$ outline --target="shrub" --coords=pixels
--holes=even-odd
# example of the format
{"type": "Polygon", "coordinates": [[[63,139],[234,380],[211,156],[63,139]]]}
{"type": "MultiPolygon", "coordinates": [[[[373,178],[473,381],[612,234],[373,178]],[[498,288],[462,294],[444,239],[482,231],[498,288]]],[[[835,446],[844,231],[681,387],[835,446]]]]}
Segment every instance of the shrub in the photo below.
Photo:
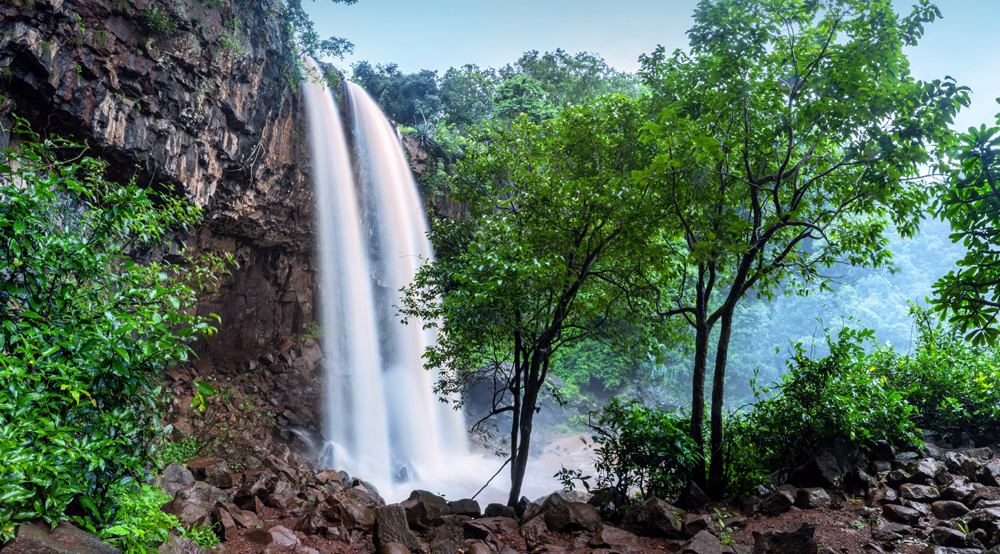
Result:
{"type": "Polygon", "coordinates": [[[3,149],[4,163],[0,164],[0,323],[0,520],[0,540],[10,538],[16,522],[40,518],[54,525],[72,509],[73,515],[87,515],[100,526],[113,500],[111,489],[124,478],[140,475],[149,463],[151,442],[160,430],[156,402],[159,391],[148,377],[188,358],[188,339],[214,331],[205,319],[185,312],[195,301],[195,287],[211,283],[219,264],[207,262],[187,267],[163,262],[138,262],[139,257],[151,258],[173,230],[187,228],[200,218],[199,210],[180,199],[160,196],[130,183],[122,185],[103,179],[104,163],[84,156],[79,145],[58,138],[37,142],[20,119],[15,130],[20,140],[19,149],[3,149]],[[73,159],[61,162],[56,153],[69,154],[73,159]]]}
{"type": "Polygon", "coordinates": [[[690,434],[688,419],[656,407],[648,407],[636,400],[625,402],[613,397],[602,412],[597,425],[593,425],[597,476],[593,485],[589,483],[590,476],[564,469],[559,475],[567,485],[573,480],[581,480],[588,490],[600,490],[611,504],[604,507],[610,518],[621,517],[624,507],[622,501],[636,491],[644,500],[652,497],[673,498],[684,486],[691,477],[702,455],[690,434]]]}
{"type": "Polygon", "coordinates": [[[873,331],[865,329],[857,330],[844,327],[834,342],[827,334],[831,354],[818,360],[808,356],[800,343],[795,345],[788,371],[772,389],[760,389],[752,385],[756,402],[750,412],[730,417],[730,482],[743,480],[742,487],[751,486],[747,478],[799,465],[839,436],[866,445],[882,440],[898,445],[916,442],[915,426],[911,419],[917,410],[906,401],[904,391],[896,389],[870,366],[864,346],[872,341],[873,331]]]}
{"type": "Polygon", "coordinates": [[[176,23],[169,13],[168,13],[154,2],[151,2],[141,14],[140,25],[147,36],[153,36],[169,34],[173,32],[177,27],[176,23]]]}

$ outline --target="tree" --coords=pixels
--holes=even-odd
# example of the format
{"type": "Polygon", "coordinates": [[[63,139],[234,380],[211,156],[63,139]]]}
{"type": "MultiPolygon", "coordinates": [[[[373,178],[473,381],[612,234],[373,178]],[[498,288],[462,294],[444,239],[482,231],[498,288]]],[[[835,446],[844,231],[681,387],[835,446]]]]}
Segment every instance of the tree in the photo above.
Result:
{"type": "Polygon", "coordinates": [[[387,116],[396,122],[407,125],[414,125],[426,122],[436,122],[440,116],[442,104],[437,83],[437,75],[435,71],[425,70],[416,73],[404,74],[398,69],[398,65],[393,63],[385,65],[379,64],[374,67],[367,61],[360,61],[352,65],[353,73],[352,79],[363,87],[378,103],[387,116]]]}
{"type": "Polygon", "coordinates": [[[960,135],[955,163],[945,183],[939,199],[938,216],[949,221],[954,231],[952,238],[955,242],[961,241],[969,251],[958,264],[961,269],[950,272],[936,283],[934,304],[944,317],[951,313],[950,322],[960,328],[975,345],[986,343],[995,345],[1000,334],[996,324],[1000,310],[1000,114],[996,114],[998,127],[970,127],[968,133],[960,135]]]}
{"type": "Polygon", "coordinates": [[[513,120],[523,114],[533,122],[537,123],[555,116],[558,111],[556,106],[550,101],[540,83],[532,77],[524,75],[519,75],[510,78],[499,86],[495,99],[495,115],[500,119],[513,120]]]}
{"type": "Polygon", "coordinates": [[[492,116],[494,109],[494,98],[499,80],[495,70],[491,68],[482,69],[473,64],[467,64],[459,68],[449,68],[441,79],[440,88],[443,108],[447,123],[456,125],[463,129],[476,124],[492,116]]]}
{"type": "Polygon", "coordinates": [[[579,104],[609,94],[616,93],[638,98],[642,93],[642,86],[633,74],[620,72],[609,66],[601,56],[595,53],[580,52],[571,55],[560,48],[554,51],[541,54],[536,50],[527,51],[513,64],[509,64],[499,70],[499,76],[504,82],[519,76],[530,77],[540,85],[545,96],[558,108],[568,104],[579,104]]]}
{"type": "Polygon", "coordinates": [[[661,112],[651,130],[661,150],[648,175],[662,183],[663,209],[675,215],[685,232],[676,253],[687,260],[685,276],[662,293],[659,310],[663,317],[681,316],[695,331],[691,432],[698,443],[703,444],[705,385],[711,330],[719,324],[712,388],[709,494],[719,498],[723,491],[723,399],[734,310],[749,295],[771,299],[781,290],[808,294],[812,287],[829,288],[834,265],[881,266],[892,262],[885,235],[891,221],[905,237],[916,231],[928,195],[920,180],[920,167],[941,158],[940,144],[950,137],[947,127],[960,106],[968,103],[967,90],[949,81],[919,82],[910,77],[903,47],[916,44],[924,23],[940,16],[936,7],[923,0],[907,18],[896,15],[889,0],[703,0],[696,9],[689,56],[679,51],[667,58],[662,47],[641,59],[641,74],[661,112]]]}
{"type": "Polygon", "coordinates": [[[554,354],[572,343],[599,333],[613,333],[617,323],[632,321],[632,306],[620,287],[639,275],[636,267],[647,260],[665,259],[656,252],[661,219],[654,194],[636,174],[651,160],[651,149],[640,139],[646,114],[639,102],[612,96],[600,102],[564,110],[554,119],[536,124],[523,115],[508,124],[488,123],[471,134],[472,143],[454,181],[457,198],[469,205],[470,220],[436,222],[433,236],[439,259],[423,267],[408,290],[402,313],[408,318],[439,329],[438,343],[426,352],[426,366],[443,372],[437,388],[443,397],[466,390],[471,384],[484,383],[492,389],[492,410],[475,426],[480,427],[500,415],[512,416],[509,437],[512,486],[508,503],[517,504],[528,459],[532,424],[554,354]]]}

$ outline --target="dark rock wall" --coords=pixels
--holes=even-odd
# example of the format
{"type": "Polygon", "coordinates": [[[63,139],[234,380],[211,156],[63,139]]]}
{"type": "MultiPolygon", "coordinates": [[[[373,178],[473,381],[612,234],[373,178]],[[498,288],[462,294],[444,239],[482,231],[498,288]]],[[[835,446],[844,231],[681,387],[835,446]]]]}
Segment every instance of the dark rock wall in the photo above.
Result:
{"type": "Polygon", "coordinates": [[[0,121],[9,129],[11,113],[30,120],[34,131],[74,137],[110,163],[109,176],[116,179],[132,178],[182,194],[206,210],[204,223],[187,237],[187,244],[201,250],[232,254],[239,265],[216,292],[205,295],[199,311],[221,315],[220,333],[208,342],[209,350],[250,356],[282,337],[300,333],[313,316],[315,282],[311,259],[313,242],[312,195],[308,175],[305,119],[299,96],[281,80],[288,57],[284,55],[277,0],[217,2],[206,0],[123,0],[9,0],[0,5],[0,92],[6,97],[0,109],[0,121]],[[142,24],[143,18],[155,12],[177,28],[159,33],[142,24]]]}

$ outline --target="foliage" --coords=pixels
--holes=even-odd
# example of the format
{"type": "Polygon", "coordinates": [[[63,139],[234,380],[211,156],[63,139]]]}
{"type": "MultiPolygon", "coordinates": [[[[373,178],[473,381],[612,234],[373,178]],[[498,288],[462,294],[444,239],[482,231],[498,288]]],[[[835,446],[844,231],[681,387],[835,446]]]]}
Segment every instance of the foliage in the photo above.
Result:
{"type": "MultiPolygon", "coordinates": [[[[641,103],[622,97],[610,97],[594,103],[566,109],[557,118],[537,124],[522,116],[508,125],[492,123],[472,131],[470,147],[454,181],[456,199],[469,205],[469,221],[437,221],[432,235],[439,259],[423,267],[408,289],[402,314],[429,327],[440,327],[439,340],[426,354],[427,366],[441,369],[438,391],[445,397],[481,382],[491,387],[492,410],[477,426],[500,414],[511,412],[512,504],[517,502],[529,452],[531,424],[553,354],[574,341],[615,330],[606,322],[627,322],[631,309],[623,290],[629,288],[638,263],[654,266],[661,257],[657,249],[660,218],[647,184],[636,179],[636,171],[648,163],[651,153],[640,141],[644,112],[641,103]]],[[[644,350],[640,340],[633,348],[644,350]]]]}
{"type": "Polygon", "coordinates": [[[617,71],[608,65],[602,57],[594,53],[580,52],[572,55],[559,48],[552,52],[540,53],[536,50],[525,52],[517,61],[498,70],[497,74],[501,81],[505,83],[517,77],[525,77],[538,84],[542,90],[543,95],[556,107],[562,107],[568,104],[580,104],[610,94],[622,94],[632,97],[642,96],[646,91],[639,79],[634,75],[617,71]]]}
{"type": "Polygon", "coordinates": [[[494,110],[494,99],[497,87],[500,81],[496,71],[492,68],[481,68],[473,64],[467,64],[459,68],[449,68],[440,79],[440,94],[446,123],[465,129],[491,117],[494,110]]]}
{"type": "Polygon", "coordinates": [[[633,380],[642,378],[641,374],[648,370],[648,366],[638,362],[624,352],[616,349],[606,341],[595,339],[584,339],[576,342],[557,352],[552,358],[552,374],[564,380],[571,392],[603,398],[618,392],[633,380]]]}
{"type": "Polygon", "coordinates": [[[198,442],[197,437],[189,437],[175,441],[164,440],[156,447],[156,465],[161,469],[174,462],[184,462],[196,458],[202,447],[198,442]]]}
{"type": "MultiPolygon", "coordinates": [[[[817,359],[809,356],[800,343],[793,345],[794,351],[788,372],[773,389],[754,389],[756,402],[748,413],[731,416],[730,435],[734,436],[726,453],[737,466],[730,468],[729,479],[739,479],[738,470],[745,472],[755,464],[767,473],[800,465],[839,437],[866,446],[881,440],[900,447],[918,441],[912,417],[918,412],[907,400],[905,389],[901,390],[871,365],[880,355],[866,356],[864,345],[872,340],[872,330],[843,327],[834,342],[828,335],[830,355],[817,359]]],[[[760,483],[744,483],[738,488],[753,487],[760,483]]]]}
{"type": "Polygon", "coordinates": [[[676,215],[685,231],[675,253],[686,260],[688,272],[663,294],[660,312],[665,317],[682,316],[696,335],[692,392],[692,431],[697,441],[703,442],[704,394],[711,332],[718,325],[711,403],[711,464],[706,492],[719,498],[723,484],[723,410],[728,352],[736,306],[750,296],[769,299],[780,293],[805,293],[829,287],[831,268],[840,265],[879,267],[891,262],[884,235],[892,223],[904,237],[916,232],[928,194],[919,184],[922,168],[940,161],[951,135],[947,127],[957,110],[968,103],[968,90],[949,81],[919,82],[910,77],[903,47],[914,45],[922,32],[922,24],[939,16],[936,8],[923,0],[908,17],[897,16],[888,0],[840,0],[799,2],[788,0],[703,0],[696,11],[690,51],[667,55],[662,47],[641,58],[641,74],[660,113],[650,129],[661,151],[648,176],[664,184],[665,209],[676,215]]]}
{"type": "Polygon", "coordinates": [[[689,419],[655,407],[647,407],[637,400],[624,402],[614,396],[603,409],[597,424],[592,426],[595,448],[597,476],[593,485],[583,481],[588,490],[597,491],[610,503],[604,508],[611,517],[620,517],[628,502],[614,502],[614,499],[625,500],[636,490],[644,500],[651,497],[674,498],[681,491],[698,466],[698,461],[703,455],[698,446],[690,436],[689,419]]]}
{"type": "Polygon", "coordinates": [[[495,114],[499,119],[514,120],[522,114],[535,123],[552,118],[557,112],[557,108],[547,96],[540,83],[532,77],[525,75],[518,75],[502,83],[498,88],[495,100],[495,114]]]}
{"type": "Polygon", "coordinates": [[[97,519],[106,512],[111,487],[123,477],[137,474],[149,461],[151,441],[160,429],[154,400],[160,391],[151,384],[148,376],[187,359],[190,339],[213,331],[204,318],[186,312],[195,302],[195,286],[211,282],[215,275],[203,264],[184,266],[152,260],[173,229],[187,228],[200,218],[199,210],[180,199],[158,195],[131,182],[121,185],[102,178],[104,163],[85,156],[80,145],[54,138],[37,143],[22,120],[18,123],[19,148],[4,148],[5,163],[0,166],[0,335],[0,455],[0,532],[7,539],[16,522],[39,518],[54,524],[75,504],[97,519]],[[66,161],[56,153],[76,156],[66,161]]]}
{"type": "Polygon", "coordinates": [[[126,554],[156,554],[158,545],[168,540],[171,531],[185,538],[193,540],[201,547],[208,548],[215,546],[220,541],[211,527],[185,529],[180,526],[176,516],[161,511],[160,507],[173,498],[157,485],[139,484],[132,482],[123,482],[113,488],[112,495],[115,499],[114,512],[110,526],[100,530],[96,529],[81,517],[78,522],[126,554]]]}
{"type": "Polygon", "coordinates": [[[441,107],[441,100],[438,87],[436,72],[427,70],[404,75],[398,68],[397,64],[377,65],[373,67],[368,61],[360,61],[352,65],[353,73],[352,79],[364,88],[378,103],[383,112],[393,121],[407,125],[432,124],[437,121],[441,107]]]}
{"type": "MultiPolygon", "coordinates": [[[[335,57],[340,59],[353,52],[354,46],[349,40],[338,37],[321,38],[308,14],[302,7],[302,0],[287,0],[282,11],[277,15],[287,38],[285,46],[283,78],[292,86],[296,86],[306,79],[323,79],[323,75],[314,73],[305,66],[305,58],[310,57],[318,60],[324,57],[335,57]]],[[[331,0],[332,2],[350,5],[356,4],[358,0],[331,0]]]]}
{"type": "Polygon", "coordinates": [[[994,442],[1000,434],[1000,353],[989,347],[963,339],[960,328],[949,325],[935,325],[930,313],[916,308],[914,312],[920,325],[920,334],[915,352],[904,357],[889,349],[880,349],[869,356],[867,361],[892,389],[902,391],[905,400],[919,412],[920,428],[938,430],[945,438],[952,434],[956,438],[964,432],[984,442],[994,442]]]}
{"type": "Polygon", "coordinates": [[[938,215],[950,222],[954,231],[952,240],[963,243],[967,250],[965,257],[959,261],[960,270],[950,272],[935,284],[935,304],[944,316],[951,314],[949,321],[959,326],[976,345],[986,343],[996,345],[1000,332],[997,319],[1000,310],[1000,214],[1000,116],[998,112],[996,127],[970,127],[967,134],[960,134],[955,161],[939,197],[938,215]]]}
{"type": "Polygon", "coordinates": [[[177,28],[177,24],[173,17],[168,13],[156,2],[150,2],[146,8],[141,12],[140,23],[142,29],[147,36],[154,36],[170,34],[177,28]]]}

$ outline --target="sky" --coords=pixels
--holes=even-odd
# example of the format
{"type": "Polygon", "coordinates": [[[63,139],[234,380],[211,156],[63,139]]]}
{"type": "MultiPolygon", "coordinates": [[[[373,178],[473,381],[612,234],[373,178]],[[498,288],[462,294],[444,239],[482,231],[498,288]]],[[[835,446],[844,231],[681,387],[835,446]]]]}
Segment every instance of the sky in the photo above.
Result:
{"type": "MultiPolygon", "coordinates": [[[[321,0],[303,3],[321,35],[344,37],[356,44],[354,54],[332,62],[346,71],[356,61],[367,60],[373,63],[395,63],[406,73],[427,69],[443,71],[469,63],[496,68],[512,62],[527,50],[550,51],[561,48],[571,53],[585,51],[600,54],[611,66],[624,71],[638,70],[638,57],[662,44],[670,51],[687,46],[686,30],[690,27],[697,0],[471,0],[360,0],[352,6],[321,0]]],[[[971,125],[995,124],[995,115],[1000,109],[993,99],[1000,97],[1000,49],[995,31],[1000,19],[1000,0],[937,0],[944,18],[928,25],[921,44],[907,51],[915,78],[929,81],[950,75],[973,90],[973,106],[959,115],[955,124],[963,130],[971,125]]],[[[893,0],[898,11],[908,11],[914,0],[893,0]]]]}

